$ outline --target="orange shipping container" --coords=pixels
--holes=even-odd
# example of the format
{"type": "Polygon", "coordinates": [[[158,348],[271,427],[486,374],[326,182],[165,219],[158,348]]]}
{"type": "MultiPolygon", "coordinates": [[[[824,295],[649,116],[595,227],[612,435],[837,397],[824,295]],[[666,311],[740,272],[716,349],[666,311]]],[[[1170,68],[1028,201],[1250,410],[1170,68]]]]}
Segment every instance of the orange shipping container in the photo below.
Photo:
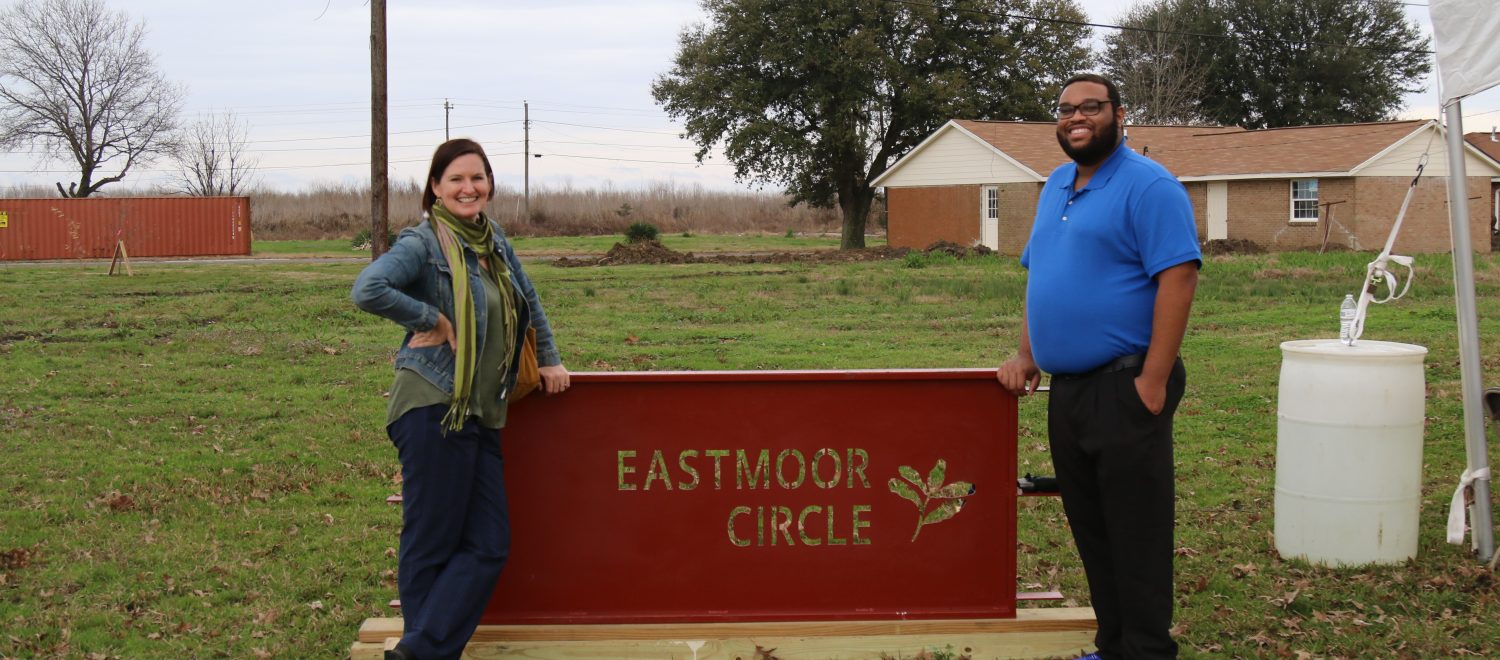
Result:
{"type": "Polygon", "coordinates": [[[243,255],[251,254],[250,210],[248,197],[136,197],[128,198],[42,199],[0,199],[0,260],[107,259],[113,256],[116,240],[123,240],[130,257],[167,257],[243,255]]]}

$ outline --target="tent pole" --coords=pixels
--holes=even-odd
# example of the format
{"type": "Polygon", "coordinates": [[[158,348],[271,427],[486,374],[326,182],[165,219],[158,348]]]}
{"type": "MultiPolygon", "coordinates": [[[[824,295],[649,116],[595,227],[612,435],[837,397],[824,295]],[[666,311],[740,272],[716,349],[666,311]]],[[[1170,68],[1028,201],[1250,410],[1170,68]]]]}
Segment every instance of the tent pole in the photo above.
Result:
{"type": "MultiPolygon", "coordinates": [[[[1473,269],[1473,261],[1467,197],[1467,183],[1461,105],[1458,100],[1446,106],[1449,178],[1448,189],[1458,326],[1463,407],[1468,470],[1471,474],[1488,467],[1485,418],[1473,269]]],[[[1494,537],[1491,511],[1489,477],[1472,481],[1474,503],[1470,508],[1470,525],[1479,558],[1487,562],[1494,553],[1494,537]]]]}

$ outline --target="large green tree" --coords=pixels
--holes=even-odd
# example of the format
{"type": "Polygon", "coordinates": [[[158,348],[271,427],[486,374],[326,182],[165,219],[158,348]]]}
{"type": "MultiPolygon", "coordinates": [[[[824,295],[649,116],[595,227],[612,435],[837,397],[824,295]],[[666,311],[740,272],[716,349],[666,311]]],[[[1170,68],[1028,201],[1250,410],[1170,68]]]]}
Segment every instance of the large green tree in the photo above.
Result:
{"type": "Polygon", "coordinates": [[[868,183],[950,118],[1047,120],[1062,81],[1089,63],[1083,14],[1072,0],[932,0],[928,2],[877,0],[703,0],[707,21],[683,31],[673,68],[653,83],[654,98],[674,117],[685,121],[686,136],[697,144],[700,162],[718,145],[734,167],[738,180],[783,184],[795,203],[840,208],[843,218],[841,247],[862,248],[867,217],[875,195],[868,183]]]}
{"type": "MultiPolygon", "coordinates": [[[[1400,0],[1149,0],[1125,16],[1123,25],[1138,29],[1108,36],[1104,67],[1112,72],[1139,69],[1142,49],[1129,44],[1175,43],[1179,60],[1202,66],[1203,81],[1195,97],[1194,112],[1210,121],[1253,128],[1388,120],[1403,108],[1403,96],[1422,89],[1423,81],[1431,69],[1428,39],[1406,18],[1400,0]],[[1139,31],[1165,29],[1170,33],[1139,31]]],[[[1127,107],[1133,93],[1124,89],[1127,107]]]]}

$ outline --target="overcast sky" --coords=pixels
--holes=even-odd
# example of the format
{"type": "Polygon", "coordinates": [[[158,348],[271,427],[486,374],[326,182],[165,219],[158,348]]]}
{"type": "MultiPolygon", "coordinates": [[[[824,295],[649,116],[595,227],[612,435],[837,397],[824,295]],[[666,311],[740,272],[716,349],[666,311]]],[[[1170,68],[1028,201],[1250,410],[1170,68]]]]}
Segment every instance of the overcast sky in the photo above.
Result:
{"type": "MultiPolygon", "coordinates": [[[[650,98],[650,82],[669,68],[681,28],[703,17],[696,0],[565,0],[496,2],[489,0],[388,0],[389,83],[392,181],[420,179],[433,148],[444,138],[444,99],[453,104],[448,116],[452,135],[473,137],[486,145],[501,183],[518,189],[523,185],[522,102],[530,101],[531,152],[531,187],[635,188],[664,183],[720,189],[744,189],[721,158],[695,165],[692,145],[676,137],[681,131],[650,98]]],[[[230,109],[250,124],[251,147],[260,158],[262,183],[280,189],[299,189],[316,183],[361,184],[368,179],[369,91],[369,6],[362,0],[260,0],[252,2],[206,2],[202,0],[105,0],[148,26],[147,42],[167,76],[185,87],[184,119],[230,109]]],[[[65,162],[39,163],[35,153],[0,153],[0,185],[77,180],[65,162]]],[[[1488,130],[1500,121],[1500,91],[1493,90],[1464,102],[1466,131],[1488,130]]],[[[1132,3],[1126,0],[1080,0],[1091,21],[1112,24],[1132,3]]],[[[1436,118],[1436,91],[1410,96],[1407,118],[1436,118]]],[[[159,162],[127,178],[134,187],[163,182],[169,163],[159,162]]],[[[1430,33],[1426,7],[1414,0],[1405,8],[1409,17],[1430,33]]]]}

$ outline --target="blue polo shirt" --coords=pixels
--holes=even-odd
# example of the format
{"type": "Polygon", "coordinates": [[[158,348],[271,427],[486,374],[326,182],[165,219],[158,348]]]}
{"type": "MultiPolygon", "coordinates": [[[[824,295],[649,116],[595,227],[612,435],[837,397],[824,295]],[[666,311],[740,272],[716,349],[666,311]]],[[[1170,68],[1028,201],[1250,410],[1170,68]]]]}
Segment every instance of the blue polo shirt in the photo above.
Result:
{"type": "Polygon", "coordinates": [[[1041,193],[1031,236],[1020,261],[1029,271],[1026,306],[1032,354],[1040,370],[1054,374],[1075,374],[1090,371],[1122,356],[1145,352],[1149,346],[1157,287],[1155,275],[1171,267],[1188,262],[1202,263],[1191,203],[1184,187],[1161,165],[1132,151],[1122,143],[1098,168],[1084,189],[1074,191],[1077,165],[1069,161],[1052,172],[1041,193]]]}

